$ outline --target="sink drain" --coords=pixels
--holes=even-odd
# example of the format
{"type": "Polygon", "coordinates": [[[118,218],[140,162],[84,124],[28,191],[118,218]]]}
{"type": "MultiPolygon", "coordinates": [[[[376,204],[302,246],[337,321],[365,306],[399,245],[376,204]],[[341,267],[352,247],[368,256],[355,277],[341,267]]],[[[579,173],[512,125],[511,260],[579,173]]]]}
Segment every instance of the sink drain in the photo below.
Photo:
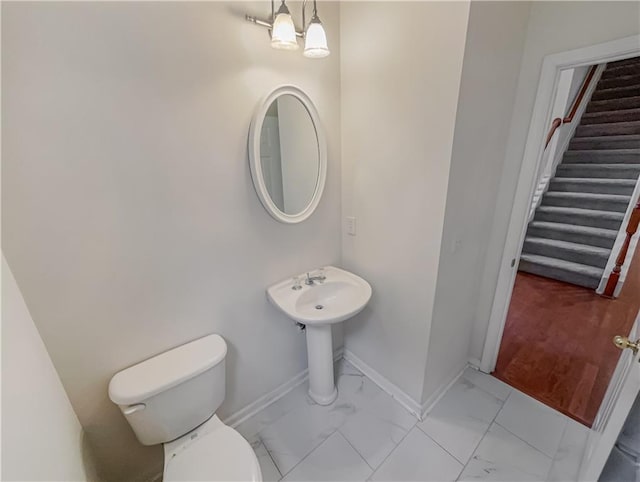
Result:
{"type": "Polygon", "coordinates": [[[323,305],[319,304],[315,306],[315,309],[317,310],[321,310],[325,307],[323,305]]]}

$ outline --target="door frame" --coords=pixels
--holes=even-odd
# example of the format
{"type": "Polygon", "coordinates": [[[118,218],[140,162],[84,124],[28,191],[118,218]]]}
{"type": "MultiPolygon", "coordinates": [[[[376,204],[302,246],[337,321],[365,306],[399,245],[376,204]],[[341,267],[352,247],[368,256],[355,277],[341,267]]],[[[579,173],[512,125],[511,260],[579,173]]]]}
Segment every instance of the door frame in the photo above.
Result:
{"type": "Polygon", "coordinates": [[[548,121],[552,109],[561,70],[595,64],[620,60],[640,55],[640,34],[607,42],[545,56],[543,63],[531,120],[512,209],[495,292],[480,364],[480,370],[488,374],[494,371],[506,321],[516,275],[528,223],[528,215],[543,157],[545,137],[549,128],[548,121]]]}

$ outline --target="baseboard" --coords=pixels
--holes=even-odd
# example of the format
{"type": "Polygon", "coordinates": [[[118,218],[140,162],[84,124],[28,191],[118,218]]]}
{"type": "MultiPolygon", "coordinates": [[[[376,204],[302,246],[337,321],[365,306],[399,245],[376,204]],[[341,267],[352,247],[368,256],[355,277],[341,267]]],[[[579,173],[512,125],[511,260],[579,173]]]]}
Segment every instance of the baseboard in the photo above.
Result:
{"type": "Polygon", "coordinates": [[[422,419],[422,406],[405,392],[382,375],[354,354],[348,350],[344,350],[344,358],[383,390],[390,395],[405,408],[419,419],[422,419]]]}
{"type": "MultiPolygon", "coordinates": [[[[308,368],[293,377],[270,392],[259,398],[255,401],[225,418],[221,421],[227,425],[234,428],[246,420],[281,398],[308,379],[308,368]]],[[[343,347],[339,347],[334,353],[334,362],[343,357],[343,347]]]]}
{"type": "Polygon", "coordinates": [[[419,418],[423,420],[426,416],[432,409],[440,400],[449,389],[461,378],[464,372],[469,365],[465,365],[449,382],[442,385],[422,404],[421,409],[421,414],[419,418]]]}
{"type": "Polygon", "coordinates": [[[479,358],[471,357],[468,360],[469,367],[470,366],[474,368],[474,369],[479,370],[479,369],[481,362],[479,358]]]}

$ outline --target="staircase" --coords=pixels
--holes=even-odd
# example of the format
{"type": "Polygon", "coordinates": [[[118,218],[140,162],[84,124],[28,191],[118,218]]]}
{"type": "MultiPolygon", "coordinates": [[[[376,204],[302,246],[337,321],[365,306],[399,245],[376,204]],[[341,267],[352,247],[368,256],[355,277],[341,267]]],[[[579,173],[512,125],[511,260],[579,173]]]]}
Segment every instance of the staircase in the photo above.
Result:
{"type": "Polygon", "coordinates": [[[608,64],[589,102],[575,134],[528,228],[518,270],[594,289],[598,287],[640,172],[640,57],[608,64]]]}

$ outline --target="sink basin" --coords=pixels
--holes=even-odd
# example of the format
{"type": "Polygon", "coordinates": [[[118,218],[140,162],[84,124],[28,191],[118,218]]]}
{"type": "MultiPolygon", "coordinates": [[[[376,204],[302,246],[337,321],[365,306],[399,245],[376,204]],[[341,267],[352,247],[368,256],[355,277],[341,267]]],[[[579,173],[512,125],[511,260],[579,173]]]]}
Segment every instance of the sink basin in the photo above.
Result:
{"type": "MultiPolygon", "coordinates": [[[[368,282],[356,275],[338,268],[330,266],[324,268],[325,282],[315,282],[310,287],[301,281],[301,289],[297,290],[292,289],[294,282],[290,279],[276,284],[267,289],[267,295],[272,304],[281,310],[292,319],[305,325],[330,324],[343,321],[353,316],[362,310],[368,302],[372,293],[371,287],[368,282]]],[[[306,277],[306,273],[297,277],[302,280],[306,277]]]]}
{"type": "MultiPolygon", "coordinates": [[[[297,276],[301,283],[297,286],[292,277],[284,281],[275,284],[267,289],[267,296],[271,303],[295,321],[305,325],[309,374],[309,396],[320,405],[329,405],[338,397],[334,381],[331,325],[346,320],[361,311],[371,298],[372,290],[368,282],[354,274],[332,266],[324,267],[325,281],[316,281],[311,285],[304,284],[306,273],[297,276]]],[[[310,271],[311,276],[317,273],[310,271]]]]}

